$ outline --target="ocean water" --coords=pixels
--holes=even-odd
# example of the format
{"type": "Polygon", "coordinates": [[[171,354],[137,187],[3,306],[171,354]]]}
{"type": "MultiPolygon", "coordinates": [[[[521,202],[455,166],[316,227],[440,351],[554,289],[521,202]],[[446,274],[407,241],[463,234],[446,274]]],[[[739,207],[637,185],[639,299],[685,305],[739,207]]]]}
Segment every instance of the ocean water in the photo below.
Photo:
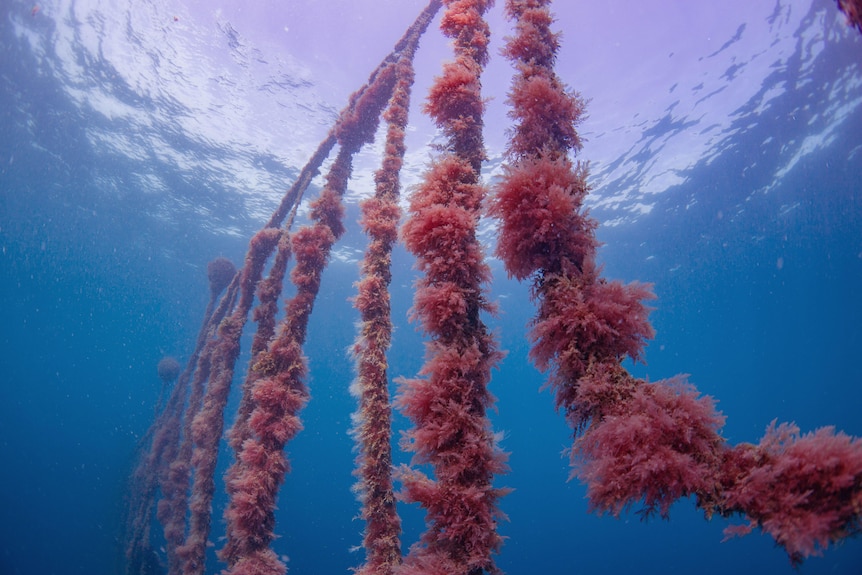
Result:
{"type": "MultiPolygon", "coordinates": [[[[121,573],[121,532],[128,477],[162,389],[155,367],[164,354],[188,359],[207,299],[206,263],[219,255],[240,263],[252,234],[262,225],[353,91],[360,86],[424,5],[423,0],[295,0],[271,3],[65,0],[27,2],[4,0],[0,14],[0,574],[121,573]]],[[[723,435],[731,442],[757,442],[772,419],[796,422],[804,432],[830,425],[862,437],[862,35],[847,26],[831,0],[727,1],[709,6],[675,0],[560,2],[554,7],[563,35],[557,73],[589,102],[581,158],[591,161],[591,213],[598,221],[605,276],[654,283],[654,338],[634,373],[655,380],[683,373],[728,416],[723,435]]],[[[689,500],[675,504],[668,520],[642,521],[634,509],[618,518],[588,514],[584,486],[569,477],[570,432],[528,358],[529,287],[507,278],[498,260],[489,294],[502,311],[488,320],[507,355],[493,375],[494,429],[503,432],[512,470],[498,482],[515,490],[501,501],[506,541],[497,562],[506,573],[792,573],[786,554],[760,532],[723,542],[724,519],[705,520],[689,500]]],[[[305,429],[288,447],[293,468],[280,492],[276,549],[293,573],[342,573],[361,563],[361,523],[353,494],[350,383],[355,375],[346,351],[356,334],[350,301],[365,240],[356,223],[359,199],[369,195],[381,138],[361,154],[347,196],[347,229],[324,276],[307,343],[312,400],[303,413],[305,429]]],[[[420,109],[425,92],[450,52],[434,23],[420,44],[404,181],[408,193],[431,158],[436,135],[420,109]]],[[[504,100],[512,69],[496,52],[508,30],[500,1],[489,16],[495,43],[485,77],[487,180],[499,173],[508,122],[504,100]]],[[[410,256],[399,247],[394,256],[392,377],[415,375],[423,360],[422,337],[407,319],[416,273],[410,256]]],[[[854,538],[802,564],[801,574],[862,573],[862,540],[854,538]]],[[[422,510],[402,505],[406,547],[422,530],[422,510]]],[[[218,486],[211,551],[222,546],[224,491],[218,486]]],[[[482,235],[492,253],[495,227],[487,221],[482,235]]],[[[222,569],[211,552],[208,573],[222,569]]],[[[230,462],[223,451],[219,475],[230,462]]]]}

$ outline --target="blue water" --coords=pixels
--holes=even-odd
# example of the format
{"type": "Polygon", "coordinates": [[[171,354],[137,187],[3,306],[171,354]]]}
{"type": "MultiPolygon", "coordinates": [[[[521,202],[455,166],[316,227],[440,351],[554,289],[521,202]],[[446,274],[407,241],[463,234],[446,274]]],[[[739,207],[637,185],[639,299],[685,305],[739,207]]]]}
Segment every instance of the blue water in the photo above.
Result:
{"type": "MultiPolygon", "coordinates": [[[[154,367],[164,354],[188,358],[207,299],[206,262],[220,255],[241,263],[250,236],[262,223],[347,96],[381,58],[372,48],[350,52],[352,68],[337,76],[326,57],[276,84],[251,78],[263,69],[275,76],[287,57],[262,39],[228,6],[210,22],[198,4],[146,3],[147,14],[182,14],[153,27],[187,26],[182,45],[227,52],[224,74],[202,88],[200,109],[180,97],[185,80],[194,86],[190,57],[169,39],[158,58],[128,59],[111,39],[126,21],[131,46],[158,45],[129,4],[110,10],[95,2],[46,2],[35,15],[29,3],[6,1],[0,11],[0,484],[0,574],[119,573],[126,481],[135,460],[137,442],[152,420],[161,385],[154,367]],[[139,81],[126,60],[152,67],[155,89],[139,81]],[[271,123],[253,120],[256,106],[270,106],[271,123]]],[[[828,424],[862,437],[862,38],[842,25],[831,1],[774,5],[772,44],[749,38],[765,19],[732,24],[702,56],[703,63],[749,40],[754,47],[747,61],[735,56],[701,75],[670,80],[642,98],[644,110],[664,96],[677,103],[650,113],[620,112],[621,129],[615,133],[601,83],[621,76],[609,68],[564,79],[594,99],[583,156],[595,160],[592,213],[600,222],[601,255],[607,277],[653,282],[657,298],[651,318],[657,334],[634,373],[654,380],[686,372],[702,392],[715,396],[728,421],[722,434],[731,442],[757,441],[771,420],[794,421],[806,432],[828,424]],[[715,114],[746,82],[735,82],[737,68],[752,70],[781,39],[791,47],[778,64],[763,67],[753,90],[713,125],[703,107],[715,114]],[[686,160],[684,150],[707,150],[686,160]],[[676,160],[663,172],[654,166],[676,160]]],[[[722,543],[726,519],[705,520],[689,500],[673,506],[670,521],[641,522],[634,512],[615,518],[587,514],[583,485],[567,479],[570,432],[527,357],[526,327],[533,312],[528,287],[507,279],[498,262],[491,262],[495,277],[490,289],[502,312],[489,320],[508,354],[491,381],[499,410],[492,416],[513,469],[498,482],[515,490],[500,503],[510,520],[500,530],[508,538],[497,562],[506,573],[792,573],[786,554],[760,533],[722,543]]],[[[354,375],[346,351],[355,336],[350,298],[363,244],[354,197],[348,205],[348,232],[325,276],[306,344],[312,399],[303,413],[305,430],[288,448],[293,466],[279,497],[277,553],[287,557],[290,573],[343,573],[361,562],[359,510],[352,494],[349,384],[354,375]]],[[[393,314],[397,324],[389,374],[414,376],[423,360],[422,338],[406,320],[414,274],[410,257],[399,249],[394,259],[393,314]]],[[[802,564],[801,573],[858,575],[862,570],[862,540],[856,538],[802,564]]],[[[426,86],[440,61],[433,29],[417,65],[434,64],[420,81],[426,86]]],[[[422,511],[403,505],[406,546],[422,531],[422,511]]],[[[391,45],[424,2],[403,7],[406,20],[393,23],[382,43],[391,45]]],[[[670,56],[663,45],[644,55],[644,64],[685,56],[685,43],[670,56]]],[[[563,29],[575,21],[568,5],[557,7],[563,29]]],[[[430,152],[420,148],[409,177],[419,173],[430,152]]],[[[498,143],[489,135],[490,165],[499,164],[498,143]]],[[[222,525],[216,511],[212,539],[217,549],[222,525]]],[[[581,37],[567,31],[564,41],[577,45],[581,37]]],[[[321,7],[301,3],[316,18],[321,7]]],[[[617,106],[631,105],[621,92],[617,106]]]]}

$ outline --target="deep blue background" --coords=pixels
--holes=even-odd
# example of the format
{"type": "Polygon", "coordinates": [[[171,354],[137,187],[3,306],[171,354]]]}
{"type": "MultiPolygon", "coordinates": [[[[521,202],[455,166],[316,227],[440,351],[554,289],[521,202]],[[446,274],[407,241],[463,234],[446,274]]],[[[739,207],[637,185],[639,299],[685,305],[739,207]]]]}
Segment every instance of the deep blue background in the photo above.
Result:
{"type": "MultiPolygon", "coordinates": [[[[154,199],[133,189],[103,190],[91,174],[124,167],[107,165],[83,134],[88,121],[50,79],[29,73],[36,61],[10,37],[4,20],[0,88],[0,462],[0,574],[113,573],[120,569],[120,530],[127,476],[133,465],[137,440],[149,425],[160,388],[154,365],[166,354],[188,357],[207,297],[205,262],[219,255],[240,263],[247,240],[209,234],[194,218],[167,221],[151,217],[154,199]]],[[[719,160],[697,168],[685,184],[668,191],[650,214],[629,225],[598,230],[608,277],[653,282],[658,297],[652,317],[657,333],[636,373],[654,380],[686,372],[701,391],[715,396],[728,419],[724,434],[732,442],[758,440],[770,420],[795,421],[805,432],[828,424],[862,436],[862,328],[862,204],[861,115],[858,110],[845,119],[828,148],[809,155],[767,193],[757,193],[775,173],[783,130],[797,136],[807,120],[788,126],[786,112],[800,108],[790,92],[719,160]],[[777,138],[764,154],[760,145],[769,134],[777,138]],[[761,155],[759,163],[749,166],[753,151],[761,155]]],[[[508,354],[494,375],[491,388],[499,400],[493,426],[504,433],[512,470],[499,483],[516,489],[501,504],[510,521],[500,529],[508,539],[498,562],[507,573],[761,573],[792,572],[784,553],[759,533],[722,543],[724,520],[705,521],[688,501],[673,507],[671,520],[643,523],[632,513],[617,519],[587,515],[582,485],[567,480],[570,433],[527,358],[526,327],[532,314],[528,286],[513,283],[496,264],[492,294],[502,311],[490,320],[508,354]]],[[[362,559],[348,549],[360,543],[357,506],[350,491],[353,453],[348,433],[354,402],[346,390],[354,374],[346,352],[354,336],[351,297],[357,266],[336,261],[327,271],[308,337],[312,400],[303,414],[306,430],[289,447],[293,468],[280,497],[278,553],[288,556],[291,573],[342,573],[362,559]]],[[[399,251],[395,260],[393,313],[397,323],[390,371],[393,376],[415,374],[422,361],[422,340],[406,319],[413,273],[409,256],[399,251]]],[[[856,539],[802,565],[801,573],[862,573],[862,542],[856,539]]],[[[414,541],[423,521],[419,510],[404,508],[406,541],[414,541]]],[[[352,207],[346,245],[362,246],[352,207]]],[[[201,191],[201,201],[219,203],[201,191]]]]}

